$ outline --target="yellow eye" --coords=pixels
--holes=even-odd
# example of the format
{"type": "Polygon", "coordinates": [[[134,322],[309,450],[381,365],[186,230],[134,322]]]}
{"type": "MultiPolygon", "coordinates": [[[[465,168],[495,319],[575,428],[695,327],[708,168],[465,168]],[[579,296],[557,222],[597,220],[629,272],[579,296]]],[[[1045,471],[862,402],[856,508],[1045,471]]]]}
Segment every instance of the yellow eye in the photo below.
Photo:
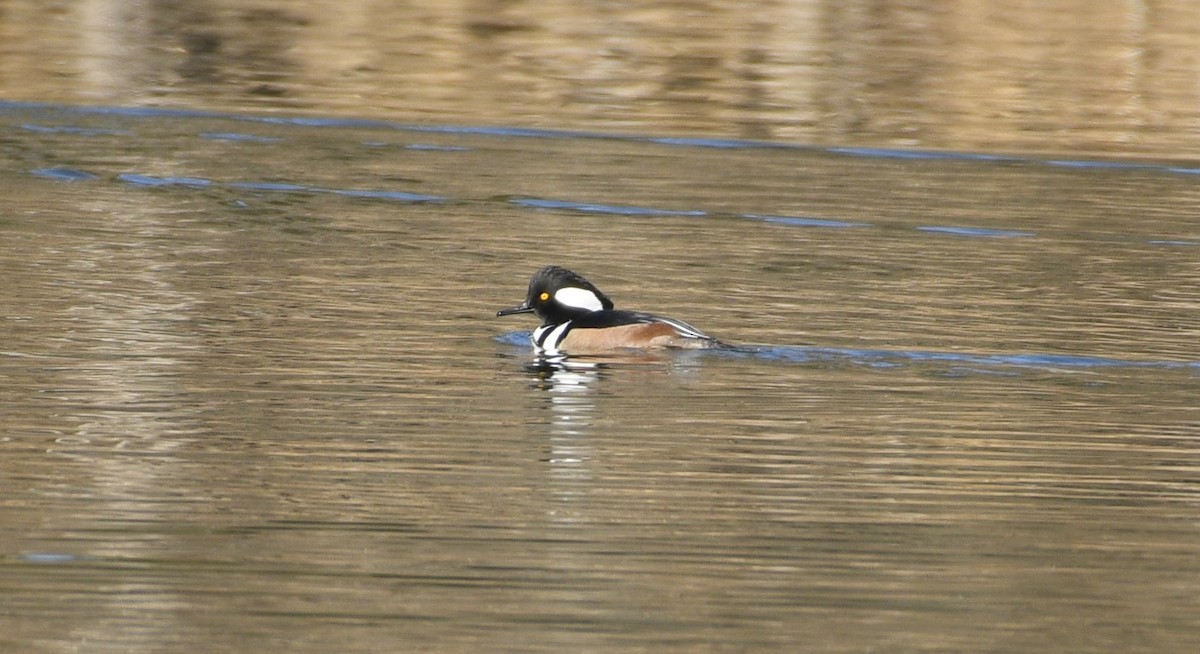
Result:
{"type": "Polygon", "coordinates": [[[542,292],[539,297],[540,300],[544,302],[545,301],[549,300],[551,296],[548,292],[542,292]]]}

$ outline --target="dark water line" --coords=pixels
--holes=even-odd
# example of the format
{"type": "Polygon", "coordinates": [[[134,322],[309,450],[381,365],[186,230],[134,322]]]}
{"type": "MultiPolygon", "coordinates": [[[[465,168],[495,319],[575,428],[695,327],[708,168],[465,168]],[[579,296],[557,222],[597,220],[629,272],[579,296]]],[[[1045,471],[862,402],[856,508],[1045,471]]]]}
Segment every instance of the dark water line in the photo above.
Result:
{"type": "Polygon", "coordinates": [[[598,213],[616,215],[649,216],[676,216],[699,217],[709,216],[708,212],[700,210],[677,210],[625,205],[614,205],[547,199],[522,197],[510,199],[511,204],[538,209],[546,209],[567,210],[588,213],[598,213]]]}
{"type": "Polygon", "coordinates": [[[67,167],[56,166],[56,167],[41,168],[30,171],[32,175],[58,181],[76,182],[81,181],[88,181],[98,179],[97,175],[84,171],[67,167]]]}
{"type": "Polygon", "coordinates": [[[1027,231],[995,229],[958,226],[919,226],[915,228],[919,231],[974,237],[1011,238],[1020,238],[1035,237],[1036,233],[1027,231]]]}
{"type": "MultiPolygon", "coordinates": [[[[681,209],[575,201],[571,200],[525,197],[511,197],[506,200],[511,204],[536,210],[553,210],[619,216],[721,218],[741,219],[791,227],[837,229],[875,227],[873,223],[845,221],[820,217],[772,215],[749,213],[718,213],[695,209],[681,209]]],[[[269,193],[293,193],[330,194],[351,197],[413,203],[448,202],[469,202],[473,200],[387,189],[361,189],[320,187],[285,182],[221,181],[189,176],[157,176],[129,172],[116,175],[119,181],[141,187],[174,187],[200,189],[213,187],[269,193]]],[[[933,234],[973,238],[1030,238],[1038,236],[1037,232],[963,225],[920,225],[912,229],[933,234]]],[[[88,171],[62,166],[29,170],[30,174],[60,182],[80,182],[100,179],[99,175],[88,171]]],[[[1148,244],[1167,247],[1200,245],[1200,242],[1183,239],[1154,239],[1145,239],[1148,244]]]]}
{"type": "MultiPolygon", "coordinates": [[[[536,209],[560,210],[626,216],[640,216],[655,217],[662,216],[731,218],[742,219],[794,227],[839,229],[863,227],[873,227],[872,223],[844,221],[817,217],[798,216],[766,215],[750,213],[712,213],[701,210],[669,209],[643,206],[604,204],[555,199],[521,197],[508,200],[513,204],[536,209]]],[[[917,231],[977,238],[1019,238],[1036,237],[1036,232],[951,225],[916,226],[917,231]]],[[[1161,244],[1177,244],[1181,241],[1150,241],[1161,244]]]]}
{"type": "MultiPolygon", "coordinates": [[[[1079,159],[1046,159],[1034,157],[983,153],[865,147],[831,147],[752,140],[626,135],[590,131],[471,125],[422,125],[373,119],[293,116],[268,116],[172,108],[70,105],[15,101],[0,101],[0,111],[11,112],[36,110],[88,115],[109,115],[134,118],[158,117],[221,119],[294,126],[372,129],[514,138],[559,139],[589,139],[651,143],[676,147],[733,149],[774,149],[797,150],[860,157],[902,159],[920,161],[955,161],[1009,164],[1018,163],[1101,171],[1119,169],[1190,175],[1200,174],[1200,167],[1131,162],[1079,159]]],[[[43,126],[31,124],[25,128],[40,131],[85,131],[93,135],[111,133],[107,130],[70,126],[43,126]]],[[[238,135],[235,140],[258,140],[253,135],[238,135]]]]}
{"type": "MultiPolygon", "coordinates": [[[[441,202],[447,199],[439,196],[390,190],[361,189],[344,189],[319,187],[288,183],[268,182],[217,182],[203,178],[180,176],[159,177],[135,173],[124,173],[117,176],[119,180],[136,186],[155,187],[174,186],[192,188],[222,187],[231,189],[266,192],[325,194],[405,202],[441,202]]],[[[68,179],[71,173],[77,175],[84,171],[61,172],[51,178],[68,179]]]]}
{"type": "MultiPolygon", "coordinates": [[[[418,126],[378,120],[308,117],[275,117],[188,110],[135,107],[95,107],[0,101],[0,111],[12,112],[38,110],[74,114],[110,115],[131,117],[210,118],[299,126],[389,129],[428,133],[490,135],[517,138],[601,139],[659,143],[672,146],[720,148],[756,148],[767,147],[826,152],[850,156],[936,160],[954,159],[1003,163],[1035,161],[1030,159],[984,154],[841,147],[830,148],[726,139],[697,139],[624,136],[578,131],[459,126],[418,126]]],[[[550,198],[514,197],[506,199],[512,204],[536,210],[555,210],[619,216],[719,218],[743,219],[796,228],[822,228],[875,227],[870,222],[854,222],[815,216],[764,215],[753,213],[714,213],[699,209],[629,205],[550,198]]],[[[120,181],[144,187],[179,187],[197,189],[212,187],[261,192],[328,194],[402,202],[470,202],[474,200],[396,190],[331,188],[285,183],[242,180],[223,182],[188,176],[158,177],[129,171],[117,176],[120,181]]],[[[991,239],[1038,237],[1037,232],[999,227],[936,224],[915,226],[915,230],[942,236],[991,239]]],[[[1191,174],[1200,170],[1173,166],[1097,161],[1045,160],[1044,165],[1103,170],[1120,169],[1152,170],[1191,174]]],[[[51,126],[22,123],[23,129],[88,137],[131,135],[130,131],[77,126],[51,126]]],[[[36,176],[63,182],[85,182],[100,178],[98,174],[65,166],[30,170],[36,176]]],[[[247,143],[247,147],[278,142],[278,137],[219,131],[199,133],[199,138],[247,143]]],[[[1177,239],[1156,235],[1143,239],[1146,244],[1164,247],[1200,245],[1192,239],[1177,239]]]]}
{"type": "Polygon", "coordinates": [[[1200,361],[1155,361],[1129,360],[1098,356],[1037,353],[981,354],[912,350],[894,350],[822,347],[814,346],[735,346],[726,352],[734,356],[748,356],[765,360],[807,362],[820,361],[843,362],[875,366],[898,365],[903,362],[924,363],[944,363],[991,367],[1007,367],[1053,369],[1069,368],[1078,369],[1115,368],[1200,370],[1200,361]]]}
{"type": "MultiPolygon", "coordinates": [[[[687,352],[723,357],[746,358],[769,362],[846,364],[882,368],[898,367],[908,363],[939,363],[975,366],[992,369],[1008,368],[1027,369],[1152,369],[1200,371],[1200,361],[1131,360],[1096,356],[1040,353],[980,354],[918,350],[896,350],[826,347],[820,346],[731,345],[720,349],[687,352]]],[[[530,347],[530,331],[514,331],[495,336],[496,342],[516,347],[530,347]]]]}

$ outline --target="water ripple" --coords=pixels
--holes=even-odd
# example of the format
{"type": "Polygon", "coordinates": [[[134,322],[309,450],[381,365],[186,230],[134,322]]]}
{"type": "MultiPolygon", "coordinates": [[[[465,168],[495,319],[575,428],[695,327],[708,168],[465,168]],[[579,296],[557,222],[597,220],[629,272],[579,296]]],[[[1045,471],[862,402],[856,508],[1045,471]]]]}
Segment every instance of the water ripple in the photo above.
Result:
{"type": "MultiPolygon", "coordinates": [[[[549,139],[584,139],[649,143],[673,147],[733,149],[770,148],[810,151],[849,156],[888,159],[1017,163],[1102,171],[1121,169],[1192,175],[1200,173],[1200,168],[1173,165],[1097,160],[1043,159],[975,153],[862,147],[827,147],[733,139],[658,137],[607,134],[583,131],[487,126],[417,125],[370,119],[292,116],[264,116],[209,111],[140,107],[67,106],[43,103],[0,101],[0,112],[36,111],[42,120],[58,115],[65,120],[80,116],[115,116],[127,118],[190,118],[219,119],[271,125],[323,128],[383,129],[419,133],[549,139]]],[[[813,228],[874,227],[871,223],[805,216],[771,215],[752,213],[716,213],[696,208],[669,208],[632,204],[529,197],[509,198],[509,204],[539,210],[560,210],[620,216],[714,217],[739,218],[792,227],[813,228]]],[[[353,189],[248,180],[222,182],[195,176],[155,176],[133,171],[116,175],[119,181],[142,187],[224,188],[264,192],[323,194],[411,203],[449,201],[446,196],[389,189],[353,189]]],[[[1039,236],[1036,232],[1000,227],[965,225],[923,225],[910,228],[922,232],[981,238],[1027,238],[1039,236]]],[[[20,126],[29,131],[87,136],[132,134],[124,129],[67,124],[57,125],[28,122],[20,126]]],[[[31,169],[31,174],[51,180],[69,182],[88,181],[100,177],[95,172],[62,166],[31,169]]],[[[283,139],[231,130],[199,133],[199,138],[249,143],[277,142],[283,139]]],[[[472,150],[461,146],[417,143],[405,146],[409,150],[433,150],[451,153],[472,150]]],[[[1197,244],[1193,239],[1161,236],[1145,242],[1159,246],[1181,246],[1197,244]]]]}
{"type": "Polygon", "coordinates": [[[1130,360],[1096,356],[1038,353],[982,354],[913,350],[896,350],[799,346],[735,346],[721,352],[735,356],[748,356],[765,360],[799,362],[827,361],[844,362],[874,366],[900,365],[904,362],[928,363],[935,362],[991,367],[1011,367],[1049,369],[1078,368],[1088,369],[1103,368],[1176,369],[1200,371],[1200,361],[1172,361],[1130,360]]]}
{"type": "MultiPolygon", "coordinates": [[[[74,106],[22,101],[0,101],[0,112],[37,111],[79,115],[100,115],[136,118],[159,117],[222,119],[266,124],[332,128],[384,129],[412,132],[545,139],[587,139],[652,143],[676,147],[735,149],[777,149],[804,150],[859,157],[914,160],[1013,163],[1075,168],[1083,170],[1135,169],[1172,174],[1200,175],[1200,167],[1098,160],[1041,159],[1036,157],[992,154],[988,153],[861,147],[825,147],[803,144],[734,139],[663,137],[615,134],[574,130],[559,130],[517,127],[469,125],[421,125],[373,119],[290,116],[269,116],[171,108],[106,106],[74,106]]],[[[88,135],[128,134],[124,131],[72,126],[48,126],[26,123],[23,128],[35,131],[76,133],[88,135]]]]}
{"type": "Polygon", "coordinates": [[[86,171],[65,167],[51,167],[38,169],[30,171],[33,175],[59,181],[85,181],[97,179],[97,176],[86,171]]]}
{"type": "Polygon", "coordinates": [[[707,212],[699,210],[676,210],[647,207],[614,205],[535,198],[514,198],[509,201],[514,205],[545,209],[563,209],[591,213],[601,213],[619,215],[646,216],[686,216],[699,217],[708,216],[707,212]]]}
{"type": "Polygon", "coordinates": [[[917,226],[916,230],[926,232],[950,234],[959,236],[980,237],[1006,238],[1033,237],[1037,235],[1033,232],[1013,230],[995,229],[960,226],[917,226]]]}
{"type": "Polygon", "coordinates": [[[19,126],[26,131],[41,133],[58,133],[75,135],[80,136],[124,136],[131,135],[129,131],[110,129],[84,127],[69,125],[58,125],[50,126],[28,123],[19,126]]]}
{"type": "Polygon", "coordinates": [[[117,176],[118,180],[138,186],[156,187],[181,186],[192,188],[202,188],[212,186],[213,182],[207,179],[183,176],[171,176],[163,177],[153,176],[136,173],[122,173],[117,176]]]}
{"type": "Polygon", "coordinates": [[[244,142],[273,143],[282,141],[282,138],[274,137],[270,137],[243,133],[221,132],[219,133],[204,133],[200,134],[201,138],[212,140],[222,140],[244,142]]]}
{"type": "MultiPolygon", "coordinates": [[[[737,358],[748,358],[769,362],[806,363],[833,363],[857,365],[880,368],[891,368],[913,363],[944,363],[956,366],[971,366],[988,369],[1005,368],[1048,369],[1099,369],[1108,368],[1186,370],[1200,373],[1200,361],[1136,360],[1086,355],[1039,353],[1006,353],[984,354],[923,350],[895,350],[814,346],[731,345],[720,349],[685,352],[737,358]]],[[[513,331],[494,336],[493,340],[506,346],[525,347],[530,345],[530,331],[513,331]]]]}
{"type": "Polygon", "coordinates": [[[1016,157],[979,153],[918,150],[906,150],[886,148],[848,147],[832,147],[825,150],[830,153],[877,158],[909,159],[924,160],[953,160],[999,162],[1020,162],[1026,160],[1016,157]]]}
{"type": "Polygon", "coordinates": [[[781,224],[790,226],[807,227],[842,228],[865,227],[872,226],[868,223],[856,222],[829,219],[775,215],[741,214],[743,218],[776,224],[781,224]]]}
{"type": "Polygon", "coordinates": [[[445,201],[446,197],[434,195],[412,193],[403,191],[371,189],[350,189],[330,188],[290,183],[245,181],[227,182],[217,182],[208,179],[183,176],[171,176],[161,177],[135,173],[123,173],[118,175],[117,179],[136,186],[159,187],[178,186],[190,188],[222,187],[232,189],[264,192],[330,194],[351,197],[388,200],[412,203],[445,201]]]}

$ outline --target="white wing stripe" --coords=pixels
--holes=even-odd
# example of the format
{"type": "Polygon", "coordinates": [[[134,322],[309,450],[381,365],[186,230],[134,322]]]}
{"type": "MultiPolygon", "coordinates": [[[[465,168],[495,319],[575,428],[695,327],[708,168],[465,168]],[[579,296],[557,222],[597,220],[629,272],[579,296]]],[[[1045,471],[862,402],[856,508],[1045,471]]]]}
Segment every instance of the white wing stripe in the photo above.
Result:
{"type": "Polygon", "coordinates": [[[705,334],[696,328],[684,322],[675,319],[659,317],[655,316],[653,320],[668,324],[678,331],[682,336],[690,338],[710,339],[713,338],[705,334]]]}

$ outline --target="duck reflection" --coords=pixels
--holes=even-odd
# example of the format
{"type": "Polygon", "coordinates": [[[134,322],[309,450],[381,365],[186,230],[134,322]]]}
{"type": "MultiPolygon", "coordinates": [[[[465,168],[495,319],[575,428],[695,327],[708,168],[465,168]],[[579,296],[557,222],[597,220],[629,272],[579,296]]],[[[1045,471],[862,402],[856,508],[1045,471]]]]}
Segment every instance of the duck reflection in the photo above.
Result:
{"type": "Polygon", "coordinates": [[[599,388],[607,378],[627,372],[636,371],[664,374],[671,372],[682,359],[690,361],[694,358],[674,352],[664,353],[631,350],[627,352],[608,354],[601,356],[571,357],[559,354],[555,355],[540,354],[525,365],[525,370],[531,374],[534,387],[544,391],[553,419],[554,434],[579,435],[589,428],[596,409],[595,403],[599,388]]]}
{"type": "MultiPolygon", "coordinates": [[[[540,356],[527,365],[527,370],[533,374],[536,387],[544,391],[551,418],[551,435],[573,437],[585,434],[591,426],[595,410],[595,391],[605,365],[599,362],[571,360],[563,356],[540,356]]],[[[558,456],[553,456],[552,461],[558,460],[558,456]]]]}
{"type": "Polygon", "coordinates": [[[536,423],[543,451],[547,488],[544,496],[548,518],[558,527],[592,526],[606,514],[608,502],[603,498],[613,490],[628,462],[624,455],[637,449],[636,439],[630,439],[630,426],[637,423],[637,417],[629,414],[631,408],[645,405],[631,388],[660,388],[667,378],[694,371],[702,351],[685,352],[669,351],[652,352],[630,351],[588,357],[541,354],[526,361],[524,368],[530,379],[529,398],[543,418],[536,423]]]}
{"type": "Polygon", "coordinates": [[[549,415],[547,440],[549,449],[545,460],[553,487],[556,509],[551,512],[559,520],[570,520],[574,512],[559,503],[566,502],[572,504],[582,495],[586,495],[592,479],[591,461],[593,454],[589,436],[593,428],[596,411],[596,396],[604,368],[601,362],[568,359],[562,355],[539,355],[524,367],[531,375],[539,403],[543,403],[549,415]]]}

